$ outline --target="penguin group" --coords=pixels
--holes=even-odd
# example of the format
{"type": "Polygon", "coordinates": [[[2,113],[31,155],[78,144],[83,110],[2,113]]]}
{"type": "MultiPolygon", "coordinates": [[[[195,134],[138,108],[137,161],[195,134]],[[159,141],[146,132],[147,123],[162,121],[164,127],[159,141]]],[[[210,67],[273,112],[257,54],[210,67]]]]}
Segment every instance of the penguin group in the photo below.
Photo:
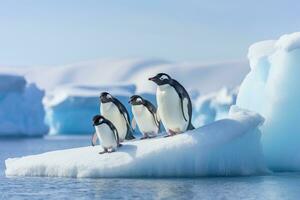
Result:
{"type": "Polygon", "coordinates": [[[137,126],[143,135],[141,139],[146,139],[156,137],[160,131],[161,124],[163,125],[167,133],[166,137],[173,136],[195,128],[194,127],[191,122],[192,118],[192,103],[188,93],[184,87],[181,84],[166,73],[158,73],[157,75],[148,79],[149,80],[154,82],[157,86],[156,96],[157,108],[149,101],[138,95],[131,96],[128,103],[132,105],[131,106],[133,117],[132,122],[126,108],[119,100],[107,92],[102,92],[100,96],[100,111],[101,115],[97,115],[93,117],[93,125],[95,129],[92,140],[92,145],[94,146],[99,138],[103,150],[100,154],[113,152],[117,150],[125,140],[131,140],[136,138],[133,136],[134,130],[137,126]]]}

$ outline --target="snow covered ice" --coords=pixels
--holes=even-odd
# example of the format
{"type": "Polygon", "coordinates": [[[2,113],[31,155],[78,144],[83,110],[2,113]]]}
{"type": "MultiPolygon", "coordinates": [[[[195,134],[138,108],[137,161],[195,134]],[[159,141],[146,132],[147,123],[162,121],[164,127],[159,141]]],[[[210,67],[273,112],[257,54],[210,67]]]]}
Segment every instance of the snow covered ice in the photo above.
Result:
{"type": "Polygon", "coordinates": [[[11,136],[40,136],[45,134],[48,132],[48,128],[44,122],[45,112],[42,103],[44,92],[37,88],[36,84],[27,84],[26,80],[22,76],[12,75],[0,74],[0,135],[11,136]]]}
{"type": "Polygon", "coordinates": [[[236,105],[259,113],[267,120],[261,128],[262,134],[262,142],[266,159],[269,166],[272,170],[285,171],[300,170],[300,157],[299,153],[300,129],[299,118],[300,120],[300,92],[299,88],[300,84],[300,32],[284,35],[277,40],[271,40],[259,42],[254,44],[250,47],[248,55],[250,62],[251,70],[244,80],[240,88],[236,105]]]}
{"type": "Polygon", "coordinates": [[[6,166],[6,176],[47,176],[70,177],[89,177],[93,178],[106,177],[176,177],[203,176],[220,176],[249,175],[269,173],[265,165],[260,142],[261,133],[258,128],[264,121],[260,115],[246,110],[242,110],[235,106],[230,109],[229,118],[221,120],[186,133],[166,138],[156,138],[152,139],[126,142],[117,152],[101,155],[97,153],[102,150],[100,146],[76,148],[72,149],[55,151],[46,153],[18,158],[13,158],[5,160],[6,166]]]}

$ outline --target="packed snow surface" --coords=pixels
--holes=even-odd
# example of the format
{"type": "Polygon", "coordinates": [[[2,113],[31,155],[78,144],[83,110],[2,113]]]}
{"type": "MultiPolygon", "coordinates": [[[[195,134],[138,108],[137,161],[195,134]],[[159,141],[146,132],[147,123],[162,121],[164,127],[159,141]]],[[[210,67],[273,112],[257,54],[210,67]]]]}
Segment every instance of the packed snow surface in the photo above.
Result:
{"type": "Polygon", "coordinates": [[[237,99],[237,105],[243,108],[245,108],[259,113],[267,120],[261,128],[262,134],[262,142],[267,162],[271,169],[280,171],[293,170],[300,170],[300,156],[299,152],[300,130],[300,126],[299,122],[300,116],[300,92],[299,88],[300,84],[300,32],[284,35],[277,40],[260,42],[251,46],[249,50],[249,58],[251,67],[251,71],[246,77],[241,85],[237,99]]]}
{"type": "Polygon", "coordinates": [[[166,138],[161,137],[152,139],[127,142],[114,153],[98,154],[102,150],[100,146],[78,148],[49,152],[37,155],[7,159],[5,172],[7,176],[47,176],[70,177],[90,177],[94,178],[105,177],[178,177],[201,176],[222,176],[249,175],[267,173],[268,171],[265,166],[261,148],[260,139],[261,135],[258,127],[263,123],[263,119],[260,115],[246,110],[242,110],[235,106],[231,108],[229,118],[217,121],[213,123],[186,133],[166,138]]]}
{"type": "Polygon", "coordinates": [[[42,104],[42,99],[44,95],[44,92],[37,88],[35,84],[27,84],[26,80],[21,76],[0,74],[0,135],[11,136],[37,136],[46,134],[48,132],[48,128],[44,122],[45,113],[44,108],[42,104]]]}

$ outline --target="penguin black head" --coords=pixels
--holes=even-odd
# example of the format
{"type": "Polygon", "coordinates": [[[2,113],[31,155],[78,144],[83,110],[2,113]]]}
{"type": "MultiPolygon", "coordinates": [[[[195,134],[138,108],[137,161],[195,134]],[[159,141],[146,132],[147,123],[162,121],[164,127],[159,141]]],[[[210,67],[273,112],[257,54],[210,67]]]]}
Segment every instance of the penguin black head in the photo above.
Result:
{"type": "Polygon", "coordinates": [[[102,104],[103,103],[111,102],[113,98],[112,95],[107,92],[102,92],[100,96],[100,100],[102,104]]]}
{"type": "Polygon", "coordinates": [[[128,103],[132,104],[133,105],[142,105],[144,103],[144,99],[140,96],[138,95],[134,95],[130,97],[130,101],[128,103]]]}
{"type": "Polygon", "coordinates": [[[93,126],[97,126],[103,123],[105,119],[103,116],[99,115],[95,115],[93,118],[93,126]]]}
{"type": "Polygon", "coordinates": [[[164,73],[158,73],[157,75],[148,79],[149,80],[154,82],[158,85],[162,85],[169,84],[172,80],[172,79],[168,74],[164,73]]]}

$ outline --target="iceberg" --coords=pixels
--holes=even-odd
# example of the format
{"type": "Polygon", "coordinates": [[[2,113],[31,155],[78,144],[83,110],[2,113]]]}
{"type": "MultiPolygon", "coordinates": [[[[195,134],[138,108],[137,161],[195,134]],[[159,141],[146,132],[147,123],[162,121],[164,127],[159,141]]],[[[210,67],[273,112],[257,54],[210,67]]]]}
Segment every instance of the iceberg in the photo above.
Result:
{"type": "Polygon", "coordinates": [[[171,137],[165,138],[161,137],[145,140],[140,140],[127,142],[115,152],[103,154],[97,154],[102,150],[100,146],[91,147],[93,146],[48,152],[41,154],[28,156],[17,158],[10,158],[5,161],[6,168],[5,172],[6,176],[39,176],[72,177],[80,178],[87,177],[93,178],[116,177],[183,177],[206,176],[228,176],[245,175],[264,174],[269,172],[265,165],[260,140],[261,134],[258,128],[265,120],[258,114],[233,106],[230,110],[229,117],[191,131],[171,137]]]}
{"type": "Polygon", "coordinates": [[[194,105],[193,124],[197,127],[199,127],[213,122],[220,119],[227,118],[230,107],[236,103],[236,98],[238,90],[237,88],[233,89],[229,89],[225,87],[221,89],[221,90],[204,95],[199,95],[194,101],[194,105]]]}
{"type": "Polygon", "coordinates": [[[99,114],[100,110],[99,105],[99,99],[100,93],[104,91],[108,91],[115,96],[125,105],[128,110],[131,110],[128,102],[128,98],[133,95],[136,89],[134,85],[121,85],[97,86],[71,85],[62,86],[55,90],[45,98],[44,103],[47,113],[47,122],[50,126],[50,134],[91,134],[95,131],[92,125],[92,118],[95,114],[99,114]]]}
{"type": "Polygon", "coordinates": [[[27,83],[24,77],[15,75],[0,74],[0,136],[40,136],[44,135],[48,132],[48,128],[44,122],[45,114],[44,108],[42,102],[44,95],[44,91],[39,90],[35,84],[27,84],[27,83]]]}
{"type": "Polygon", "coordinates": [[[284,35],[277,40],[269,40],[253,44],[249,49],[248,58],[249,58],[251,70],[242,83],[237,98],[237,105],[243,108],[249,109],[261,114],[267,120],[261,128],[263,148],[268,165],[272,170],[279,171],[300,171],[300,157],[298,153],[300,137],[300,127],[299,123],[300,115],[300,92],[299,88],[300,82],[299,76],[300,72],[300,32],[284,35]]]}

